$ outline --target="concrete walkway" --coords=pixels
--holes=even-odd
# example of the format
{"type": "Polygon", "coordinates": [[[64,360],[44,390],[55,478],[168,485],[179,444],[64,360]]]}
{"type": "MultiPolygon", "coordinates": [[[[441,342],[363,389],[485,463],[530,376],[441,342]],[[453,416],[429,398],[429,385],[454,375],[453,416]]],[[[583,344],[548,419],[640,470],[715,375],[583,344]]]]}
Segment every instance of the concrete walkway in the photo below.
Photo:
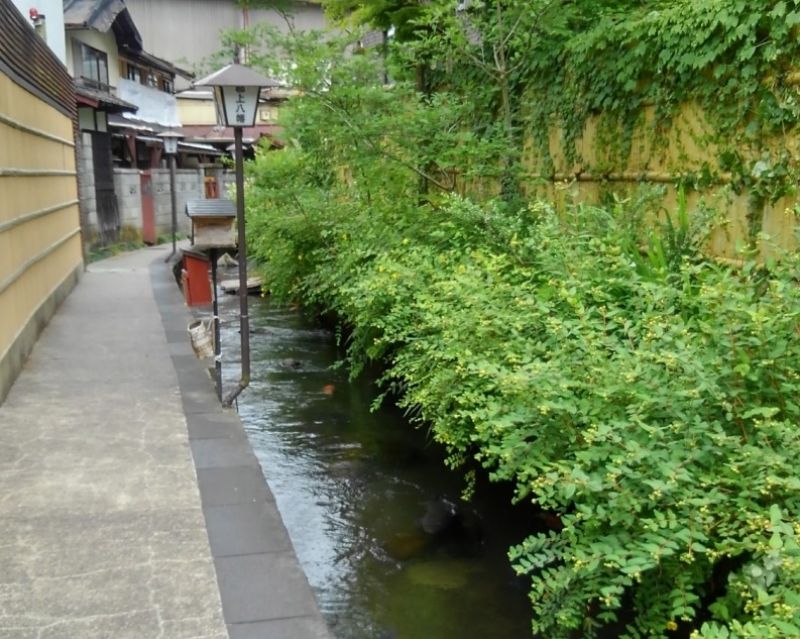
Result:
{"type": "Polygon", "coordinates": [[[0,411],[0,638],[219,639],[271,638],[325,639],[328,634],[236,414],[218,407],[210,381],[189,348],[186,331],[188,315],[163,259],[168,250],[157,247],[94,263],[46,329],[0,411]]]}

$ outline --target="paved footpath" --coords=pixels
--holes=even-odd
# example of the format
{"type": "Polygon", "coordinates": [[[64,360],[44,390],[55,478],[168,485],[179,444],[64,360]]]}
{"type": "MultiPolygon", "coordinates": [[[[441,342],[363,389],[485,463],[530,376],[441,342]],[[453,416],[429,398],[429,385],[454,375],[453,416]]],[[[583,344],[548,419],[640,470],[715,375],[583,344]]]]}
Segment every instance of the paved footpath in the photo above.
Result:
{"type": "Polygon", "coordinates": [[[27,639],[325,639],[329,636],[236,414],[220,408],[207,375],[189,347],[186,327],[189,317],[163,260],[169,250],[152,248],[94,263],[47,327],[0,411],[0,638],[27,639]]]}

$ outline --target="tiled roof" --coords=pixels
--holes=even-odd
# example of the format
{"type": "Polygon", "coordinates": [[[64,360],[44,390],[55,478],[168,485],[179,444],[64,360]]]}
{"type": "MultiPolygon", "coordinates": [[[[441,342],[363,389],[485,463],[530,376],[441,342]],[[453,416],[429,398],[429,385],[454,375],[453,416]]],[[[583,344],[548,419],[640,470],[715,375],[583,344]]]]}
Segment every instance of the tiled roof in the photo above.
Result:
{"type": "Polygon", "coordinates": [[[95,29],[101,32],[106,32],[111,28],[119,13],[128,9],[122,0],[64,0],[64,23],[66,27],[78,27],[95,29]]]}
{"type": "Polygon", "coordinates": [[[119,45],[125,46],[134,51],[142,51],[142,39],[123,0],[64,0],[64,24],[67,29],[85,28],[92,29],[105,33],[112,29],[119,45]]]}
{"type": "MultiPolygon", "coordinates": [[[[181,131],[184,135],[186,140],[192,140],[201,141],[209,143],[232,143],[234,139],[233,129],[229,127],[225,128],[211,125],[183,125],[181,131]]],[[[276,138],[282,130],[278,125],[256,125],[255,127],[243,127],[243,141],[252,143],[264,137],[268,138],[274,145],[282,146],[282,143],[276,138]]]]}
{"type": "Polygon", "coordinates": [[[189,80],[194,79],[194,74],[173,64],[168,61],[158,57],[143,50],[135,52],[122,50],[123,55],[127,54],[144,63],[174,76],[179,75],[189,80]]]}
{"type": "Polygon", "coordinates": [[[134,112],[138,110],[137,106],[119,98],[105,91],[76,83],[75,88],[76,95],[96,103],[107,111],[116,112],[128,111],[129,112],[134,112]]]}

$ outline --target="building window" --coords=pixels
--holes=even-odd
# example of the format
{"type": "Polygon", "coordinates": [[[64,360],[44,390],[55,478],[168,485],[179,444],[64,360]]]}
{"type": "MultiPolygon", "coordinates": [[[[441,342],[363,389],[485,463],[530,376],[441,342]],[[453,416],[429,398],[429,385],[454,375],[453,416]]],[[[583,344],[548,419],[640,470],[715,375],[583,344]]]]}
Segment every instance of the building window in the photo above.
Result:
{"type": "Polygon", "coordinates": [[[80,130],[86,130],[91,131],[96,129],[94,114],[94,110],[89,107],[78,107],[79,124],[80,130]]]}
{"type": "Polygon", "coordinates": [[[135,82],[140,83],[141,81],[141,73],[139,68],[133,65],[129,64],[127,66],[127,71],[126,75],[127,79],[135,82]]]}
{"type": "Polygon", "coordinates": [[[109,86],[109,80],[107,54],[83,43],[75,42],[75,72],[80,74],[81,79],[98,87],[107,89],[109,86]]]}
{"type": "Polygon", "coordinates": [[[142,72],[141,68],[126,60],[122,59],[120,61],[120,76],[125,79],[138,83],[142,83],[142,72]]]}
{"type": "Polygon", "coordinates": [[[95,116],[96,130],[104,133],[108,132],[108,126],[107,113],[103,111],[96,111],[95,116]]]}
{"type": "Polygon", "coordinates": [[[107,113],[103,111],[98,111],[89,107],[78,107],[79,128],[83,131],[88,131],[107,132],[108,128],[107,113]]]}
{"type": "Polygon", "coordinates": [[[120,75],[124,78],[161,91],[167,93],[174,94],[174,79],[168,75],[148,67],[135,64],[125,59],[120,59],[120,75]]]}

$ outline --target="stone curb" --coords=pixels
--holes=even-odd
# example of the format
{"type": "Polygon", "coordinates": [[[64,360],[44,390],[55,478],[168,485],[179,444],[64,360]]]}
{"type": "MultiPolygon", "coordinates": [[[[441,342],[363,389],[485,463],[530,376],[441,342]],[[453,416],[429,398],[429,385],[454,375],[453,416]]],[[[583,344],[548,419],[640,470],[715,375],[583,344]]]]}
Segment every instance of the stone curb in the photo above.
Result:
{"type": "Polygon", "coordinates": [[[210,547],[216,571],[225,622],[231,639],[330,639],[330,634],[292,545],[272,495],[238,416],[233,410],[223,408],[217,398],[213,384],[203,362],[195,357],[190,345],[187,327],[193,318],[185,305],[168,266],[160,257],[150,265],[151,283],[166,335],[171,359],[178,378],[190,445],[194,460],[210,547]]]}

